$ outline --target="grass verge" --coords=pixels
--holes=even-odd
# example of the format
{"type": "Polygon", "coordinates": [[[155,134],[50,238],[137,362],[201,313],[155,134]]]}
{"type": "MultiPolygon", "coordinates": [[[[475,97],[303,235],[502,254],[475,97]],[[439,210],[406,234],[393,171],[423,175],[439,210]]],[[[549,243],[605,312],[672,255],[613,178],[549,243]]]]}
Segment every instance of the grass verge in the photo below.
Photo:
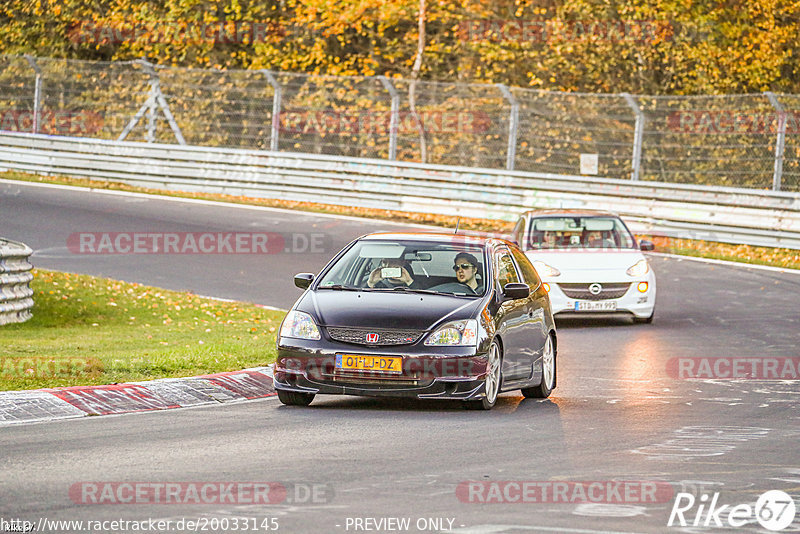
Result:
{"type": "MultiPolygon", "coordinates": [[[[187,198],[211,200],[279,208],[370,218],[454,228],[454,217],[441,215],[384,210],[281,200],[207,193],[177,192],[131,186],[123,183],[55,176],[46,176],[11,171],[0,174],[0,178],[33,182],[60,184],[99,189],[127,191],[187,198]]],[[[641,236],[653,241],[656,246],[656,251],[684,255],[796,269],[800,269],[800,251],[791,249],[750,246],[656,236],[641,236]]],[[[489,219],[462,218],[459,227],[466,230],[507,233],[511,231],[514,223],[489,219]]]]}
{"type": "Polygon", "coordinates": [[[0,326],[0,391],[64,386],[117,383],[233,371],[272,363],[276,358],[275,337],[284,313],[249,304],[224,302],[183,293],[101,278],[37,269],[31,286],[34,290],[34,317],[26,323],[0,326]]]}

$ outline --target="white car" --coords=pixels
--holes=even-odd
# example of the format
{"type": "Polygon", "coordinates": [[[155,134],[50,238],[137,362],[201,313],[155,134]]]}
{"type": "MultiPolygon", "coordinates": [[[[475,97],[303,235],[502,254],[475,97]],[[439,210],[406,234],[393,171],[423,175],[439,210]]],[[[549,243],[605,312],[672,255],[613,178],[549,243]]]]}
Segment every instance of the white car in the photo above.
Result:
{"type": "Polygon", "coordinates": [[[613,213],[589,210],[540,210],[523,213],[513,230],[514,238],[533,264],[548,291],[553,313],[564,315],[574,313],[629,313],[635,322],[652,323],[654,315],[656,296],[656,277],[642,251],[653,250],[653,243],[643,240],[638,243],[622,220],[613,213]]]}

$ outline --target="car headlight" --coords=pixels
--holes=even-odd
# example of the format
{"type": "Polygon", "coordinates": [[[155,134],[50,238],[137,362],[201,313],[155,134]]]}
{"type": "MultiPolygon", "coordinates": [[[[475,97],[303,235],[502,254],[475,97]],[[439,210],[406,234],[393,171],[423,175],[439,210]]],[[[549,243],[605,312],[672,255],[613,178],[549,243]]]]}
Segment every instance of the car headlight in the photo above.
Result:
{"type": "Polygon", "coordinates": [[[644,275],[648,273],[650,269],[649,264],[646,259],[642,259],[627,269],[626,273],[630,276],[635,277],[639,277],[644,275]]]}
{"type": "Polygon", "coordinates": [[[477,346],[477,333],[478,325],[477,320],[473,319],[468,320],[454,321],[441,326],[429,336],[424,345],[433,346],[477,346]]]}
{"type": "Polygon", "coordinates": [[[320,333],[314,321],[310,315],[304,312],[292,310],[286,316],[281,326],[280,333],[280,337],[295,338],[301,339],[316,340],[320,340],[320,333]]]}
{"type": "Polygon", "coordinates": [[[532,264],[536,270],[540,277],[556,277],[560,275],[560,271],[553,267],[541,261],[537,260],[537,261],[532,262],[532,264]]]}

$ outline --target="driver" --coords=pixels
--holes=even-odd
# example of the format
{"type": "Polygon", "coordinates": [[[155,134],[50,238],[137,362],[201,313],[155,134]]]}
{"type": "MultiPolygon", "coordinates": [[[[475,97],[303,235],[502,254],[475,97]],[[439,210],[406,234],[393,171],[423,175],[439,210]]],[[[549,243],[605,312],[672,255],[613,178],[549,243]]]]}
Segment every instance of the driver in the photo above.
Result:
{"type": "Polygon", "coordinates": [[[466,285],[476,294],[480,293],[480,284],[476,278],[479,262],[475,256],[466,252],[460,252],[454,259],[454,263],[453,270],[455,271],[456,277],[459,283],[466,285]]]}
{"type": "Polygon", "coordinates": [[[398,258],[384,258],[378,267],[372,271],[367,282],[368,287],[373,288],[381,288],[392,289],[399,286],[416,287],[415,282],[410,273],[410,267],[408,263],[398,258]],[[384,268],[400,268],[400,277],[384,277],[384,268]]]}

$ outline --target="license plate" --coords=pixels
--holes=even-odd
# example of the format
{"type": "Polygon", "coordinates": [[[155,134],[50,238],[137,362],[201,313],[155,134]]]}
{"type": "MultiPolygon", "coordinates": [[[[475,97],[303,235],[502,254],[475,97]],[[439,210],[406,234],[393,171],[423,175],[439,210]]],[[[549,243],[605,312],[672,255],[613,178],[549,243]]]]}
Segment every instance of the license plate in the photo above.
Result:
{"type": "Polygon", "coordinates": [[[392,373],[402,373],[402,357],[393,357],[371,356],[348,354],[337,354],[335,365],[336,369],[349,370],[376,371],[392,373]]]}
{"type": "Polygon", "coordinates": [[[617,305],[616,301],[576,301],[574,305],[574,311],[614,311],[617,309],[617,305]]]}

